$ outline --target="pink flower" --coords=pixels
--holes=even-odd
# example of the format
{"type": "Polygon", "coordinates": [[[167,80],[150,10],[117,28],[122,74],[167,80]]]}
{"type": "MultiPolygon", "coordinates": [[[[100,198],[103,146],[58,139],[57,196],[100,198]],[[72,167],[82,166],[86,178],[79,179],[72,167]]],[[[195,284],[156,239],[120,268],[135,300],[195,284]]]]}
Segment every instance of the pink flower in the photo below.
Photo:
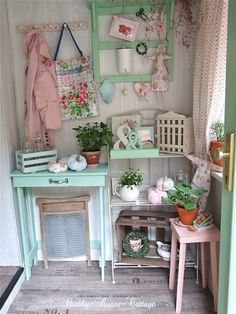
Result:
{"type": "Polygon", "coordinates": [[[66,97],[70,100],[74,100],[76,98],[72,95],[70,94],[66,97]]]}
{"type": "Polygon", "coordinates": [[[87,100],[88,96],[88,93],[84,93],[83,92],[82,97],[87,100]]]}
{"type": "Polygon", "coordinates": [[[120,25],[119,26],[119,32],[124,34],[126,31],[126,26],[122,24],[120,25]]]}
{"type": "Polygon", "coordinates": [[[84,103],[84,99],[80,98],[82,97],[77,97],[76,101],[79,105],[83,105],[84,103]]]}
{"type": "Polygon", "coordinates": [[[83,84],[84,88],[88,88],[88,84],[86,82],[84,83],[83,84]]]}
{"type": "Polygon", "coordinates": [[[62,106],[63,109],[67,109],[67,105],[63,102],[61,106],[62,106]]]}
{"type": "Polygon", "coordinates": [[[129,34],[131,33],[131,27],[126,27],[126,33],[129,34]]]}
{"type": "Polygon", "coordinates": [[[84,93],[85,89],[84,87],[79,87],[77,90],[77,92],[82,93],[80,94],[84,93]]]}

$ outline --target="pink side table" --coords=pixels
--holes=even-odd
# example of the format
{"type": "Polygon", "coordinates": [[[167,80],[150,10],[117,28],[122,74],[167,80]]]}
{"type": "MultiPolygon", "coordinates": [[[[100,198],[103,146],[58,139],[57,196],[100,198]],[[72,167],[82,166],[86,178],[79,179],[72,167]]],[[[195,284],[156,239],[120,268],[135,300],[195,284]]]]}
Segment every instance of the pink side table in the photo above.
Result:
{"type": "Polygon", "coordinates": [[[174,290],[175,282],[176,265],[177,247],[177,240],[180,244],[179,255],[179,264],[177,284],[176,311],[176,313],[180,313],[182,307],[183,285],[185,264],[186,250],[186,243],[200,243],[201,253],[202,284],[203,288],[207,288],[207,281],[205,261],[205,242],[210,242],[211,269],[212,273],[213,294],[214,302],[214,310],[217,311],[218,278],[217,267],[217,258],[216,242],[219,241],[220,235],[219,229],[215,226],[210,229],[202,231],[189,231],[187,228],[176,225],[172,217],[170,220],[172,232],[171,249],[170,271],[169,278],[169,289],[174,290]]]}

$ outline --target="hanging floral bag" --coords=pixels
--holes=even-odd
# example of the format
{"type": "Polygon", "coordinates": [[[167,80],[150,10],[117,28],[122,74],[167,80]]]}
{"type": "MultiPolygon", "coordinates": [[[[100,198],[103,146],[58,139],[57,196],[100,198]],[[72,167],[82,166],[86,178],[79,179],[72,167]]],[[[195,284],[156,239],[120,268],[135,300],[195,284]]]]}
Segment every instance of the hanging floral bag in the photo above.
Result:
{"type": "Polygon", "coordinates": [[[56,71],[57,85],[60,98],[60,104],[62,116],[62,119],[67,119],[84,118],[98,115],[98,108],[96,90],[90,57],[84,56],[75,39],[68,25],[64,22],[60,35],[54,59],[55,71],[56,71]],[[57,58],[65,28],[68,30],[75,45],[79,52],[80,56],[65,60],[57,60],[57,58]]]}

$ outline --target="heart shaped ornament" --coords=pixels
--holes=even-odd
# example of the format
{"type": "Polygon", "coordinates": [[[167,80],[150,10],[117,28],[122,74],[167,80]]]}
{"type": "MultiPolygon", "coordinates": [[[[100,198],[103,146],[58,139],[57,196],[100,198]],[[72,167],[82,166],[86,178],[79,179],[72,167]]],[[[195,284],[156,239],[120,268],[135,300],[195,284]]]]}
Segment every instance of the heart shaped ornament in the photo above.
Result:
{"type": "Polygon", "coordinates": [[[138,82],[134,84],[134,89],[140,99],[143,100],[148,101],[149,98],[150,84],[146,82],[144,83],[140,83],[138,82]]]}

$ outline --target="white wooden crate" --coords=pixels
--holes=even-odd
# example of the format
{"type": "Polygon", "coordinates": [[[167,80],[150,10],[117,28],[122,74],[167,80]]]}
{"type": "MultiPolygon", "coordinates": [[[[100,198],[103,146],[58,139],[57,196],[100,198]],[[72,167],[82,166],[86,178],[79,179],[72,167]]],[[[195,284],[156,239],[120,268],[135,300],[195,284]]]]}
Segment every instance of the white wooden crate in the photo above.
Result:
{"type": "Polygon", "coordinates": [[[57,150],[48,150],[35,152],[31,151],[18,150],[14,153],[16,153],[16,165],[17,169],[22,171],[24,173],[28,173],[46,170],[48,169],[48,162],[51,161],[56,161],[57,157],[57,150]]]}
{"type": "Polygon", "coordinates": [[[157,145],[161,152],[180,154],[192,153],[193,149],[193,121],[192,117],[187,117],[184,115],[176,113],[172,111],[170,111],[163,114],[157,115],[156,119],[157,127],[157,145]]]}

